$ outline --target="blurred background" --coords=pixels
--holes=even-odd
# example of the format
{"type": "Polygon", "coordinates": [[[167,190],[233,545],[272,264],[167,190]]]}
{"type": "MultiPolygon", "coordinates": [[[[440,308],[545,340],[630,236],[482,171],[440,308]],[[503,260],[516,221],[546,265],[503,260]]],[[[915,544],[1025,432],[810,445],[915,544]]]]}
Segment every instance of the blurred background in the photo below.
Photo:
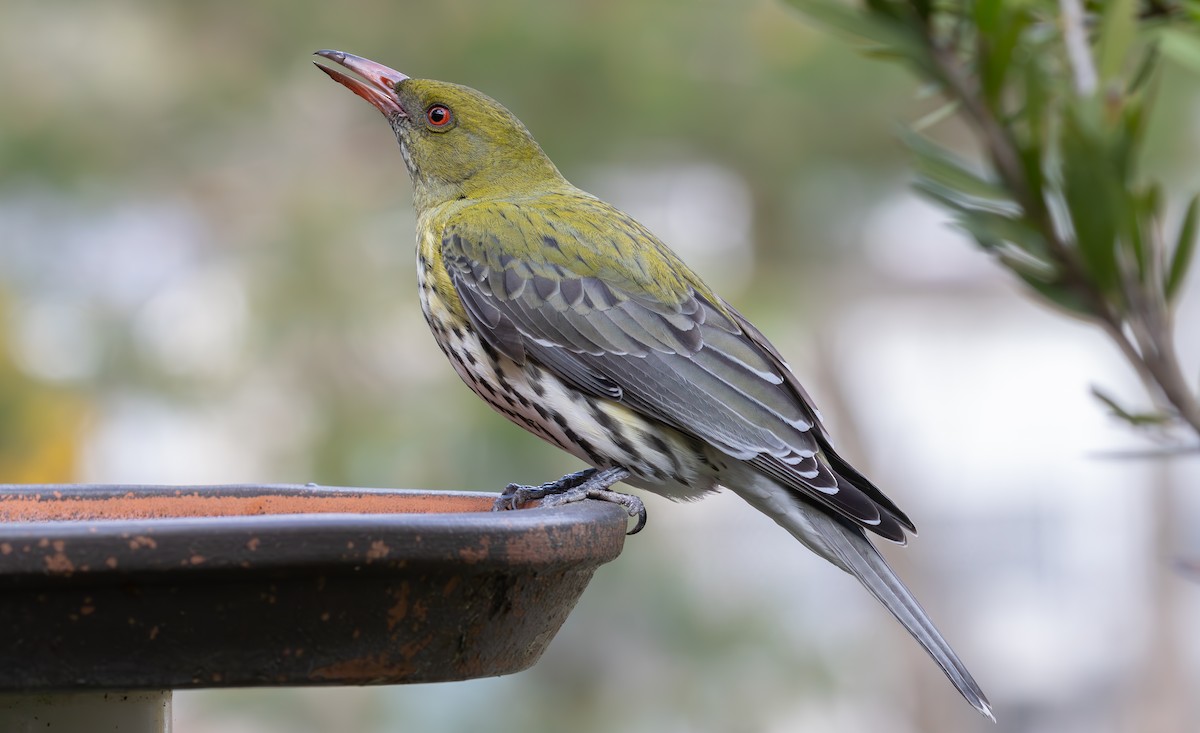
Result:
{"type": "MultiPolygon", "coordinates": [[[[962,702],[931,661],[863,590],[728,493],[683,506],[649,496],[650,525],[596,578],[545,657],[530,671],[507,678],[411,687],[178,692],[175,729],[183,733],[550,731],[899,731],[1160,732],[1200,730],[1200,583],[1178,563],[1200,557],[1200,459],[1129,459],[1157,443],[1110,418],[1088,392],[1095,383],[1135,405],[1144,398],[1134,376],[1101,334],[1034,303],[908,187],[912,177],[895,130],[933,108],[908,76],[859,54],[775,0],[518,2],[75,2],[6,1],[0,5],[0,482],[284,482],[484,490],[551,479],[580,465],[495,415],[459,383],[426,331],[415,293],[411,191],[395,141],[377,112],[311,68],[312,51],[342,48],[409,73],[466,83],[497,97],[522,118],[569,179],[641,218],[771,337],[813,392],[841,449],[914,517],[922,535],[903,551],[885,550],[990,695],[1000,724],[993,727],[962,702]]],[[[1200,85],[1183,70],[1167,67],[1145,163],[1181,199],[1200,186],[1200,85]]],[[[1180,308],[1180,348],[1193,373],[1200,360],[1200,295],[1192,282],[1180,308]]],[[[970,152],[966,132],[945,122],[931,134],[970,152]]]]}

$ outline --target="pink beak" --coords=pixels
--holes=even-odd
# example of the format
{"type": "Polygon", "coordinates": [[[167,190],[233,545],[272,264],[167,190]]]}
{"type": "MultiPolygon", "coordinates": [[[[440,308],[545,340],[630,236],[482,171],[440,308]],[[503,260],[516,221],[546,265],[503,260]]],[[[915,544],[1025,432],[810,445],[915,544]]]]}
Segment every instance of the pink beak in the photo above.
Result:
{"type": "Polygon", "coordinates": [[[399,72],[370,60],[340,51],[328,50],[320,50],[316,55],[330,60],[361,76],[365,82],[318,63],[318,67],[335,81],[341,84],[377,108],[386,116],[408,116],[400,103],[396,90],[397,84],[409,77],[399,72]]]}

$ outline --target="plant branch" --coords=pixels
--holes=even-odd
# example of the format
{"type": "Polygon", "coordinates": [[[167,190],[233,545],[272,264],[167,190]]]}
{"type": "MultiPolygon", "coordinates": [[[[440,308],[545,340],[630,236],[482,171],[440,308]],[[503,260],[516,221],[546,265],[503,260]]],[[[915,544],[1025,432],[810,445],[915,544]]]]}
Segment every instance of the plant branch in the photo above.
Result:
{"type": "MultiPolygon", "coordinates": [[[[982,145],[990,171],[983,176],[948,151],[916,134],[909,139],[922,173],[918,186],[953,212],[978,243],[1042,297],[1102,327],[1136,372],[1165,420],[1185,424],[1200,437],[1200,400],[1180,365],[1175,347],[1172,303],[1189,266],[1200,224],[1200,194],[1191,200],[1170,259],[1161,234],[1160,189],[1137,182],[1136,163],[1152,96],[1145,90],[1162,54],[1200,67],[1200,34],[1177,33],[1157,42],[1132,0],[1086,5],[1084,0],[1025,3],[930,3],[923,0],[868,0],[858,8],[838,0],[791,0],[817,18],[868,41],[879,55],[904,62],[925,80],[936,82],[961,113],[982,145]],[[1099,22],[1088,26],[1089,8],[1099,22]]],[[[1194,16],[1167,2],[1151,2],[1155,33],[1168,21],[1197,27],[1194,16]]],[[[1119,415],[1147,417],[1142,411],[1125,411],[1108,402],[1119,415]]]]}
{"type": "Polygon", "coordinates": [[[925,39],[937,69],[952,97],[958,100],[977,129],[1000,178],[1029,218],[1035,223],[1052,255],[1064,268],[1069,285],[1086,301],[1098,321],[1113,326],[1128,349],[1121,347],[1127,356],[1138,354],[1121,333],[1120,321],[1106,300],[1090,287],[1090,279],[1077,255],[1062,238],[1044,201],[1034,194],[1021,160],[1019,149],[1008,128],[1004,126],[970,81],[970,77],[955,55],[937,44],[936,40],[926,34],[925,39]]]}
{"type": "MultiPolygon", "coordinates": [[[[1123,283],[1124,297],[1131,307],[1126,315],[1098,290],[1075,249],[1060,233],[1044,200],[1038,196],[1029,181],[1019,148],[1010,128],[1003,123],[996,111],[989,105],[957,53],[940,44],[926,25],[922,30],[922,40],[949,96],[959,103],[976,130],[1001,181],[1040,232],[1053,259],[1060,265],[1067,286],[1083,299],[1093,317],[1121,351],[1151,393],[1171,406],[1181,419],[1200,437],[1200,402],[1191,389],[1179,363],[1173,339],[1173,317],[1160,288],[1146,288],[1136,281],[1123,283]]],[[[1083,10],[1078,0],[1061,0],[1064,41],[1074,75],[1075,89],[1080,97],[1095,93],[1098,79],[1083,25],[1083,10]]],[[[1153,283],[1161,283],[1161,242],[1150,262],[1153,283]]]]}

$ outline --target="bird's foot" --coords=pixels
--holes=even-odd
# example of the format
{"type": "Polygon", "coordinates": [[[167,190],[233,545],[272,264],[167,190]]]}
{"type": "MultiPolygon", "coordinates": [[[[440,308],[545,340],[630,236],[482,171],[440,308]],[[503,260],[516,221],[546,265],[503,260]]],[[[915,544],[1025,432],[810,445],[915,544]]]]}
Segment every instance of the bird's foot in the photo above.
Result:
{"type": "Polygon", "coordinates": [[[592,468],[574,473],[568,474],[557,480],[536,486],[531,486],[512,483],[508,484],[493,506],[493,511],[514,510],[531,501],[539,500],[551,495],[560,494],[575,488],[585,482],[596,474],[597,470],[592,468]]]}
{"type": "Polygon", "coordinates": [[[540,500],[542,507],[560,506],[590,498],[618,504],[626,508],[629,516],[637,518],[637,523],[627,534],[636,534],[646,525],[647,513],[643,502],[637,497],[610,490],[611,486],[629,477],[629,471],[618,466],[599,471],[593,468],[567,475],[555,481],[536,486],[526,486],[513,483],[508,485],[493,505],[493,511],[516,509],[530,501],[540,500]]]}

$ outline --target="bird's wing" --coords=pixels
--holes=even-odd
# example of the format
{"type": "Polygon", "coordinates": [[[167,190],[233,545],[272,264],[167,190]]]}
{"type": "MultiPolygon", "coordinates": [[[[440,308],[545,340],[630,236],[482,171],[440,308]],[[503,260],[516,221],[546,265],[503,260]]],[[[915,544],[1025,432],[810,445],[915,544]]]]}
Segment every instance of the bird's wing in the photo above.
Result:
{"type": "Polygon", "coordinates": [[[577,197],[551,202],[478,204],[448,220],[442,232],[442,257],[453,286],[481,336],[498,351],[521,364],[531,359],[580,391],[621,402],[684,433],[696,436],[842,517],[899,543],[912,524],[889,500],[836,456],[799,384],[764,337],[711,292],[680,260],[637,222],[597,199],[577,197]]]}
{"type": "Polygon", "coordinates": [[[738,311],[722,300],[721,302],[742,329],[747,338],[768,354],[785,380],[790,385],[798,399],[805,405],[813,419],[814,431],[824,459],[828,460],[840,486],[847,483],[868,496],[884,513],[889,514],[910,532],[916,534],[916,528],[911,520],[899,507],[860,472],[847,462],[833,449],[830,437],[820,421],[820,416],[813,400],[777,350],[767,339],[764,334],[738,311]]]}

